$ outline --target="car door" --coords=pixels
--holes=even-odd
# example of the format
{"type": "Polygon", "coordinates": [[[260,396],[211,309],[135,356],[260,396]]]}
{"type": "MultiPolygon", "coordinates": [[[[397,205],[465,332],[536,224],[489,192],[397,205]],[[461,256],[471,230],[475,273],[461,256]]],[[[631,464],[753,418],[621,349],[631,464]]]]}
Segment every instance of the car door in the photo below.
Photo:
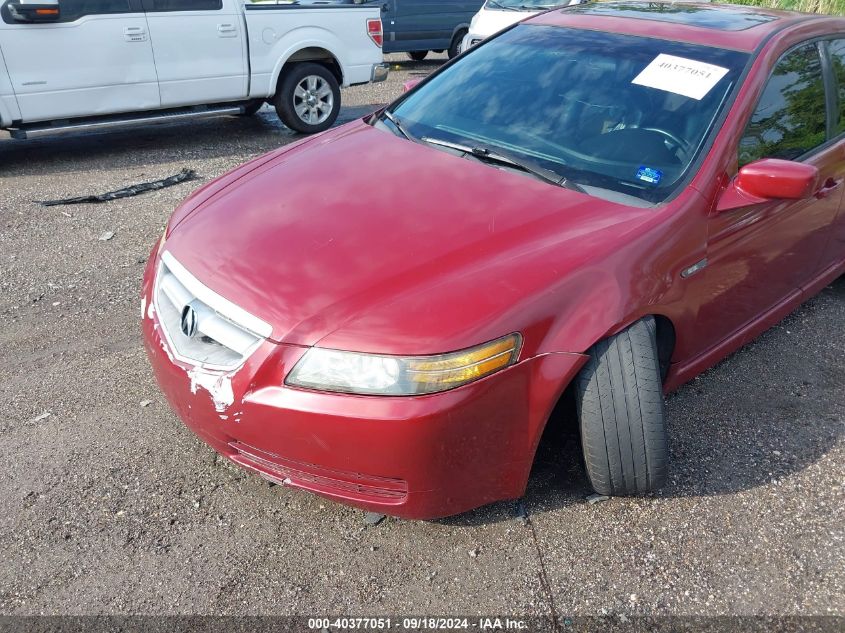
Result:
{"type": "Polygon", "coordinates": [[[248,84],[247,55],[245,30],[238,0],[143,0],[149,26],[160,88],[162,108],[239,100],[247,98],[248,84]]]}
{"type": "Polygon", "coordinates": [[[9,8],[11,0],[7,0],[0,9],[0,42],[23,121],[30,122],[158,108],[160,104],[158,84],[146,20],[139,0],[61,0],[59,19],[45,23],[17,22],[9,8]]]}
{"type": "Polygon", "coordinates": [[[389,6],[390,10],[384,18],[385,22],[386,52],[395,51],[445,50],[450,46],[454,30],[460,24],[464,22],[468,24],[474,12],[470,7],[475,5],[475,11],[480,6],[480,2],[437,0],[391,0],[389,6]]]}
{"type": "MultiPolygon", "coordinates": [[[[841,39],[834,39],[828,42],[828,50],[836,88],[836,119],[834,123],[834,134],[837,139],[845,139],[845,36],[841,39]]],[[[842,203],[832,229],[826,253],[824,257],[822,266],[831,265],[842,262],[845,257],[845,201],[842,203]]],[[[845,161],[845,150],[841,158],[845,161]]]]}
{"type": "Polygon", "coordinates": [[[398,52],[424,50],[420,35],[421,27],[419,23],[420,0],[387,0],[383,5],[383,13],[382,17],[385,41],[383,47],[384,52],[398,52]]]}
{"type": "Polygon", "coordinates": [[[831,138],[828,104],[831,87],[821,56],[823,42],[809,42],[793,47],[777,61],[737,148],[739,167],[763,158],[795,160],[816,166],[820,173],[820,186],[816,195],[804,200],[773,200],[723,211],[714,210],[709,218],[706,281],[707,289],[698,317],[700,342],[705,349],[758,318],[785,300],[796,295],[799,287],[817,274],[841,200],[845,175],[845,142],[831,138]]]}

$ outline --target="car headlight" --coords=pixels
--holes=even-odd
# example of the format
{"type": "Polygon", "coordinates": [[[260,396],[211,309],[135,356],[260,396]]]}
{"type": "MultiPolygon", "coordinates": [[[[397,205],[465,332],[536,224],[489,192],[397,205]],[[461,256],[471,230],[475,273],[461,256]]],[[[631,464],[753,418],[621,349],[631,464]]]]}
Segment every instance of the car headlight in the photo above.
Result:
{"type": "Polygon", "coordinates": [[[517,362],[521,344],[521,336],[516,333],[463,351],[431,356],[390,356],[333,350],[316,347],[310,348],[285,379],[286,385],[318,390],[369,395],[406,396],[428,394],[448,390],[480,379],[517,362]]]}

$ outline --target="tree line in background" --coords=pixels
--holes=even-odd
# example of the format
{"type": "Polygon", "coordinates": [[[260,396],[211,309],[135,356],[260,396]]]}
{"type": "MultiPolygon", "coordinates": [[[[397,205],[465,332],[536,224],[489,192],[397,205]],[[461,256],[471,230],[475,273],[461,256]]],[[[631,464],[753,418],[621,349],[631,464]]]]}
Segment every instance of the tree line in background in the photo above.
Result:
{"type": "Polygon", "coordinates": [[[751,5],[779,9],[830,14],[845,15],[845,0],[725,0],[732,4],[736,4],[751,5]]]}

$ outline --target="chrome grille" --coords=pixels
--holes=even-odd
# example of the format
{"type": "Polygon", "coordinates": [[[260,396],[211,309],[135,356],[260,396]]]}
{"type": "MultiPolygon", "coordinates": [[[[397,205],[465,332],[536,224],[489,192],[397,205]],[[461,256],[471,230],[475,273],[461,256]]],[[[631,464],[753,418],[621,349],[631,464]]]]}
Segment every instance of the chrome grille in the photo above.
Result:
{"type": "Polygon", "coordinates": [[[271,333],[270,326],[209,289],[193,276],[170,253],[164,252],[162,256],[155,284],[154,303],[164,335],[173,353],[179,360],[212,369],[233,369],[240,366],[271,333]],[[188,305],[196,314],[196,335],[187,337],[181,330],[182,313],[188,305]]]}

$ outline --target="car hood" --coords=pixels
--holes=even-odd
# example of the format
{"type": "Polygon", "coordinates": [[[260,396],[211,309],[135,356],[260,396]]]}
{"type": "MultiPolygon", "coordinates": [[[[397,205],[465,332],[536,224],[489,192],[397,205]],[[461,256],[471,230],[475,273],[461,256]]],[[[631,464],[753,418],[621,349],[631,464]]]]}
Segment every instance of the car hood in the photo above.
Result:
{"type": "Polygon", "coordinates": [[[355,121],[265,161],[252,164],[245,175],[224,177],[231,183],[189,210],[176,211],[179,221],[168,237],[166,249],[207,287],[272,325],[272,340],[299,345],[320,345],[389,353],[432,353],[466,346],[516,329],[509,317],[527,291],[542,291],[548,275],[560,276],[600,250],[603,231],[629,231],[648,211],[608,202],[403,139],[355,121]]]}

